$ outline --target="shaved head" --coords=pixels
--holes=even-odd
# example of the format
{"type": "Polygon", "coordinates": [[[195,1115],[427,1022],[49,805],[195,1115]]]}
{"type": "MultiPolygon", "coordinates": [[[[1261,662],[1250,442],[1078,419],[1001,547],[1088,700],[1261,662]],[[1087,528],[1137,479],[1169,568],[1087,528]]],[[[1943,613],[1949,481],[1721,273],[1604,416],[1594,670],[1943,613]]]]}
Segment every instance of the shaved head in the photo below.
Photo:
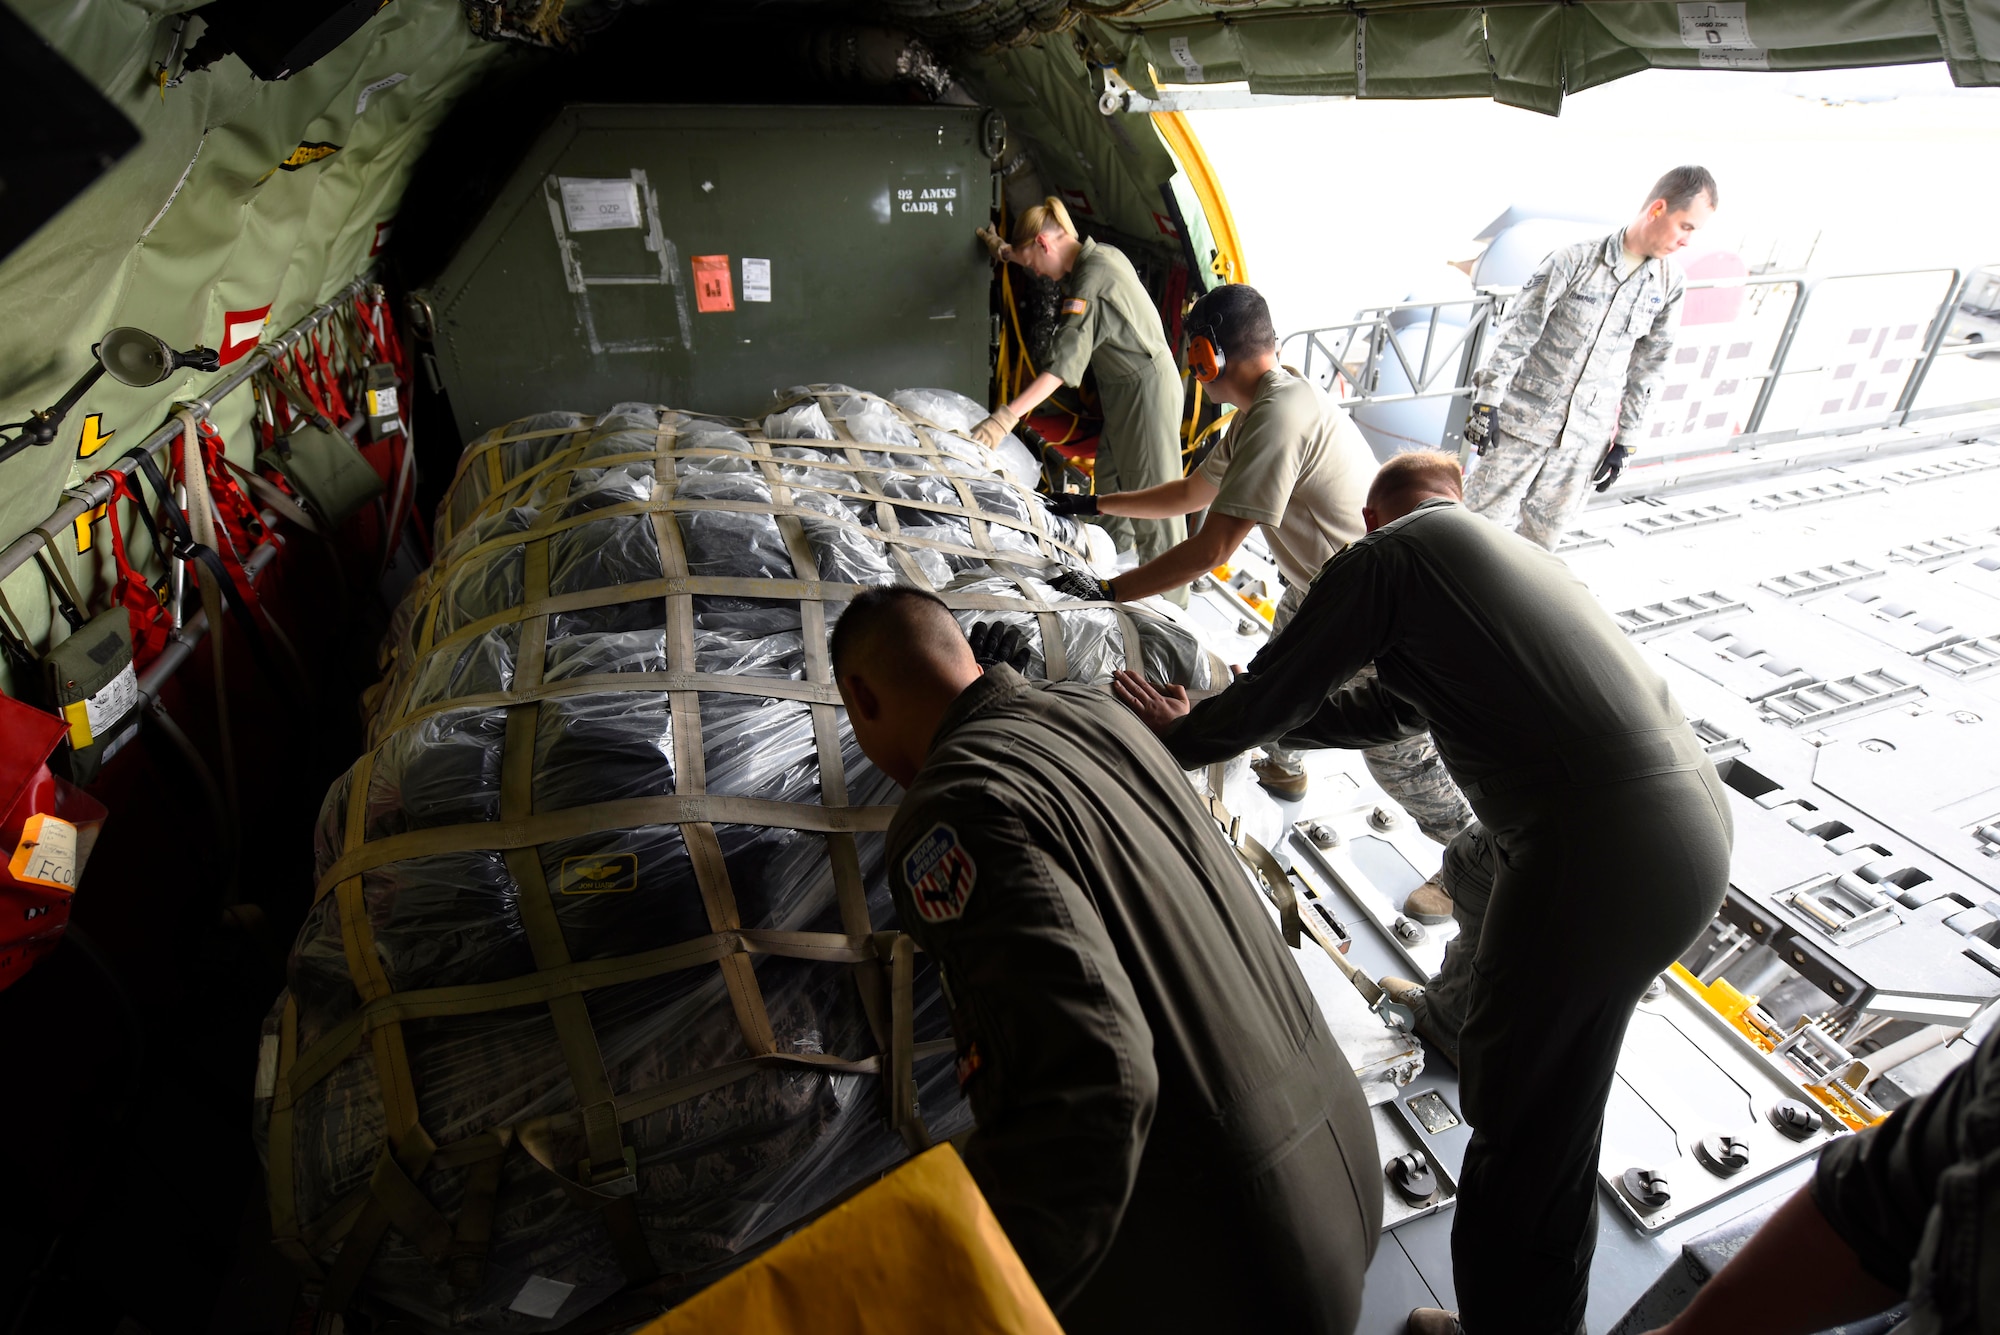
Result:
{"type": "Polygon", "coordinates": [[[981,669],[949,608],[933,594],[907,585],[867,589],[848,604],[837,623],[830,642],[831,667],[858,744],[874,763],[906,788],[922,763],[944,713],[963,690],[981,675],[981,669]]]}
{"type": "Polygon", "coordinates": [[[1370,530],[1404,516],[1426,501],[1434,499],[1463,500],[1463,471],[1456,456],[1436,451],[1411,451],[1395,455],[1381,466],[1371,486],[1364,509],[1370,530]]]}
{"type": "Polygon", "coordinates": [[[874,665],[879,661],[895,662],[915,658],[942,665],[972,658],[969,646],[950,610],[933,593],[910,586],[896,585],[868,589],[851,601],[837,623],[830,642],[830,655],[836,678],[848,670],[874,665]]]}

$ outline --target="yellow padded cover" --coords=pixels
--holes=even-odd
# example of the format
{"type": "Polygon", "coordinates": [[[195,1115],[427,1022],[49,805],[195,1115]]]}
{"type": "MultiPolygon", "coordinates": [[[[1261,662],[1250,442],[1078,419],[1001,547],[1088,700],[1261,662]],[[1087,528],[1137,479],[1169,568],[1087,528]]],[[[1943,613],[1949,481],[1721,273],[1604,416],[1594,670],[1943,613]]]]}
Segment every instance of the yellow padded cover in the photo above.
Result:
{"type": "Polygon", "coordinates": [[[946,1328],[958,1335],[1061,1335],[1059,1325],[952,1146],[944,1143],[924,1153],[753,1261],[644,1328],[640,1335],[712,1335],[716,1332],[756,1332],[760,1335],[931,1335],[946,1328]]]}

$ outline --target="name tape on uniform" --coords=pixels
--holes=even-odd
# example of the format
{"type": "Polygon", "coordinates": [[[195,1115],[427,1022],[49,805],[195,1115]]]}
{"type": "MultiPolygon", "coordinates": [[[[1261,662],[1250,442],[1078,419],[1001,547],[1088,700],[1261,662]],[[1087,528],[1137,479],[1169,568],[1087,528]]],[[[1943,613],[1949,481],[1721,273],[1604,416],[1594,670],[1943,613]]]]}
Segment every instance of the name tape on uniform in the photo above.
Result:
{"type": "Polygon", "coordinates": [[[903,869],[918,913],[925,921],[935,923],[955,920],[962,916],[975,884],[976,868],[953,827],[939,823],[920,839],[906,856],[903,869]]]}

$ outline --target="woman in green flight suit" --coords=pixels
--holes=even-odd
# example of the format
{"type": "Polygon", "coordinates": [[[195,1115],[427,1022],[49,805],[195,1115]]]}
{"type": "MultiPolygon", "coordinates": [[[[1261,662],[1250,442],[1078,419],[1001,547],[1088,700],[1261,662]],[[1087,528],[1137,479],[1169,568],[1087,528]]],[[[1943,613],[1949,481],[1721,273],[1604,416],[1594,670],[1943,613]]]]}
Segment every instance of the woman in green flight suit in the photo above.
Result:
{"type": "MultiPolygon", "coordinates": [[[[988,227],[977,233],[997,260],[1009,261],[1062,284],[1061,323],[1052,343],[1048,364],[1012,402],[1000,406],[974,428],[972,435],[989,449],[1062,385],[1078,386],[1087,367],[1094,373],[1105,420],[1094,474],[1097,492],[1142,490],[1181,477],[1178,441],[1182,387],[1176,364],[1168,348],[1159,314],[1129,260],[1118,250],[1079,237],[1061,201],[1051,197],[1021,213],[1011,246],[988,227]]],[[[1104,522],[1120,548],[1136,548],[1141,562],[1153,559],[1186,538],[1185,519],[1135,520],[1114,517],[1104,522]]]]}

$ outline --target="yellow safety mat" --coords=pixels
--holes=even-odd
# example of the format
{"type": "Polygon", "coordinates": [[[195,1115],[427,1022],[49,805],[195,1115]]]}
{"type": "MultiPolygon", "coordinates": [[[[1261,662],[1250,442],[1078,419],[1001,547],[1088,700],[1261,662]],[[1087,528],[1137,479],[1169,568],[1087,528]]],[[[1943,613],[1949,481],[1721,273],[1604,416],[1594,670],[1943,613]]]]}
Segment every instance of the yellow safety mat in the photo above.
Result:
{"type": "Polygon", "coordinates": [[[927,1335],[948,1329],[959,1335],[1061,1335],[1059,1325],[952,1146],[947,1142],[920,1155],[774,1248],[646,1327],[639,1335],[711,1335],[715,1332],[757,1332],[762,1335],[927,1335]]]}

